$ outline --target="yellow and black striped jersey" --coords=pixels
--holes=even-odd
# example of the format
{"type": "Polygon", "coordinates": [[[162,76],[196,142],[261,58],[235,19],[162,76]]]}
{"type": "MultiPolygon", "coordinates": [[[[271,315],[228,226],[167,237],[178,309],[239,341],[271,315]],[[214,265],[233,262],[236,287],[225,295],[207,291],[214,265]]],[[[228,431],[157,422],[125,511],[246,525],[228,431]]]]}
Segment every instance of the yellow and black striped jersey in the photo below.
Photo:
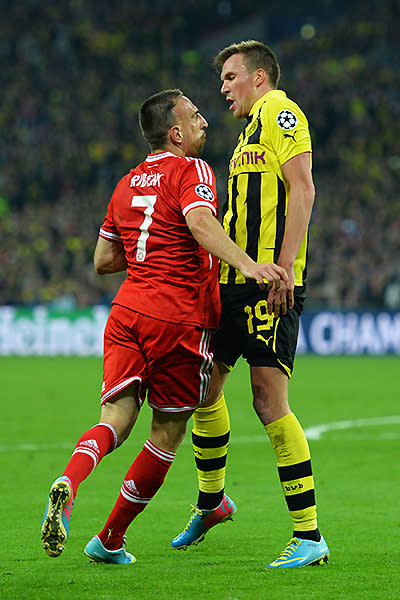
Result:
{"type": "MultiPolygon", "coordinates": [[[[272,90],[259,99],[252,107],[231,159],[229,167],[227,198],[223,211],[223,226],[229,236],[257,262],[277,262],[283,238],[287,208],[288,188],[283,176],[281,165],[293,157],[303,152],[311,152],[311,141],[307,119],[296,103],[289,99],[284,91],[272,90]]],[[[305,280],[306,271],[308,234],[300,248],[294,264],[295,286],[302,286],[305,280]]],[[[220,282],[241,284],[246,282],[243,274],[221,261],[220,272],[220,282]]]]}

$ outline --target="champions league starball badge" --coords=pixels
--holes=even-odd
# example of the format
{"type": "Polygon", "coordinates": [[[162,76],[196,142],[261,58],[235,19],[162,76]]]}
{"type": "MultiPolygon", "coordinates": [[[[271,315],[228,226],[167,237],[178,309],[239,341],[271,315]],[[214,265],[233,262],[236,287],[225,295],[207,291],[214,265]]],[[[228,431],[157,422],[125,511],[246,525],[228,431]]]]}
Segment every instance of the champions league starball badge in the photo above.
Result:
{"type": "Polygon", "coordinates": [[[205,184],[201,184],[196,186],[195,191],[197,195],[205,200],[210,202],[213,201],[214,197],[213,191],[206,185],[205,184]]]}
{"type": "Polygon", "coordinates": [[[286,131],[291,130],[295,128],[297,124],[297,119],[296,115],[292,112],[288,110],[281,110],[277,116],[277,123],[280,128],[286,131]]]}

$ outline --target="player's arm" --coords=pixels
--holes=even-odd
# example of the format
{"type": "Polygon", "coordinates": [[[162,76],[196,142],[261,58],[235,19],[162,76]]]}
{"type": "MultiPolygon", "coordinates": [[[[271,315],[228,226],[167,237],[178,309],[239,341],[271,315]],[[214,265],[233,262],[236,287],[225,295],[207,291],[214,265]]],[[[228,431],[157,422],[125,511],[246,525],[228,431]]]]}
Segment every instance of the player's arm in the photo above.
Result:
{"type": "Polygon", "coordinates": [[[275,283],[274,287],[281,286],[286,290],[286,283],[288,280],[287,272],[281,267],[272,263],[257,263],[250,258],[242,249],[231,240],[219,222],[215,217],[210,209],[202,206],[190,210],[186,215],[186,221],[190,230],[198,243],[209,252],[221,260],[226,262],[235,268],[240,270],[245,277],[254,279],[262,286],[264,286],[264,279],[271,285],[275,283]]]}
{"type": "Polygon", "coordinates": [[[124,247],[121,241],[112,240],[107,240],[100,236],[99,235],[94,254],[94,268],[98,274],[109,274],[123,271],[128,267],[124,251],[124,247]]]}
{"type": "MultiPolygon", "coordinates": [[[[277,263],[284,268],[289,276],[289,280],[288,303],[291,308],[294,304],[294,272],[293,265],[300,247],[307,232],[314,200],[315,192],[311,170],[311,157],[309,152],[303,152],[293,157],[282,165],[282,171],[285,179],[288,184],[288,201],[284,235],[280,253],[277,263]]],[[[272,297],[268,299],[272,302],[272,297]]]]}

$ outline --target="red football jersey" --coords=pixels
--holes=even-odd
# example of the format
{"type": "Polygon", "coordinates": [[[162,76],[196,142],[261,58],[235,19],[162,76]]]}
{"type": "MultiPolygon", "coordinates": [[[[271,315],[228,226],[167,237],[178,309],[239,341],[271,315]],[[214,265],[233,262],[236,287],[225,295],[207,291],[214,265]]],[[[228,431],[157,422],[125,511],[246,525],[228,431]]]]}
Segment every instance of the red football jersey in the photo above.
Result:
{"type": "Polygon", "coordinates": [[[126,279],[121,286],[113,302],[149,316],[170,322],[189,324],[214,329],[219,325],[220,305],[218,283],[218,260],[197,243],[186,223],[185,216],[191,209],[201,206],[209,208],[217,218],[218,210],[215,177],[209,165],[201,159],[181,157],[169,152],[150,155],[119,182],[111,198],[105,220],[100,230],[100,236],[107,240],[119,240],[123,243],[128,266],[126,279]]]}

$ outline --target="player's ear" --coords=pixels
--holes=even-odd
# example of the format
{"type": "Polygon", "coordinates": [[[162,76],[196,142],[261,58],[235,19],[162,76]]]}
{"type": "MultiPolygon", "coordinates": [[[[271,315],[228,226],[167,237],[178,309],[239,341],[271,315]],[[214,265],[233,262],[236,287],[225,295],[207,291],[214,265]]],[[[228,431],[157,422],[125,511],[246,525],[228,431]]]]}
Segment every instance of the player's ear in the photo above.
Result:
{"type": "Polygon", "coordinates": [[[266,81],[267,77],[267,76],[264,70],[260,68],[261,69],[257,69],[254,74],[254,80],[256,87],[258,87],[264,83],[266,81]]]}
{"type": "Polygon", "coordinates": [[[177,124],[170,129],[170,136],[172,141],[177,144],[181,143],[183,139],[183,136],[179,125],[177,124]]]}

